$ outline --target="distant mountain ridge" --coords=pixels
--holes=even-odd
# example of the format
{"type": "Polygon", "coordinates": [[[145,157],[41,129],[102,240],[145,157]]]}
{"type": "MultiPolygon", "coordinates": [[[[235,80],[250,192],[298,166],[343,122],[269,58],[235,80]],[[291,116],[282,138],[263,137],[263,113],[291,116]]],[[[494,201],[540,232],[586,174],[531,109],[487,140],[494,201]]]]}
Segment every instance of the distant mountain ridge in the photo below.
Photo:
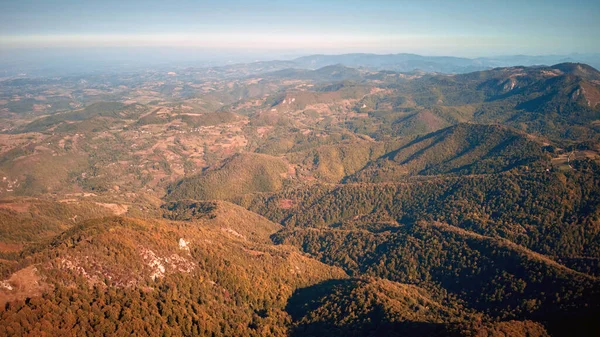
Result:
{"type": "Polygon", "coordinates": [[[536,56],[514,55],[516,56],[470,58],[447,56],[427,56],[405,53],[380,55],[382,54],[369,54],[357,53],[355,54],[327,55],[313,55],[296,58],[292,62],[304,68],[315,69],[331,65],[339,64],[349,67],[362,67],[377,70],[390,70],[404,72],[410,72],[418,70],[429,72],[452,73],[465,73],[499,67],[545,65],[564,63],[586,63],[596,68],[600,67],[600,55],[558,55],[536,56]]]}
{"type": "Polygon", "coordinates": [[[353,53],[349,54],[327,55],[321,54],[304,56],[288,60],[261,61],[248,63],[241,63],[205,68],[197,68],[207,70],[207,75],[212,76],[217,75],[232,78],[261,74],[292,75],[302,78],[309,78],[316,75],[305,71],[308,70],[316,70],[331,66],[353,68],[371,71],[390,71],[406,73],[418,72],[423,73],[462,74],[495,69],[493,68],[544,66],[567,63],[579,63],[588,64],[596,69],[600,68],[600,54],[551,55],[531,56],[523,55],[471,58],[448,56],[426,56],[406,53],[390,54],[353,53]]]}

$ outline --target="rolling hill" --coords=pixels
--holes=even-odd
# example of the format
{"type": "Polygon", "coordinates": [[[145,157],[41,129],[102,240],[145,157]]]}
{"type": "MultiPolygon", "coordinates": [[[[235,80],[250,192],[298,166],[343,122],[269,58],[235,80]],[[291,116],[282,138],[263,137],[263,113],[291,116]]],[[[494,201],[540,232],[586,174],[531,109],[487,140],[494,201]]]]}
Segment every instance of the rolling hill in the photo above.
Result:
{"type": "Polygon", "coordinates": [[[285,182],[291,178],[288,174],[289,170],[288,166],[284,160],[263,154],[239,154],[226,161],[219,167],[210,169],[198,175],[186,178],[170,188],[169,199],[174,200],[183,198],[190,199],[206,200],[219,199],[227,200],[242,194],[258,192],[275,192],[282,188],[285,182]]]}

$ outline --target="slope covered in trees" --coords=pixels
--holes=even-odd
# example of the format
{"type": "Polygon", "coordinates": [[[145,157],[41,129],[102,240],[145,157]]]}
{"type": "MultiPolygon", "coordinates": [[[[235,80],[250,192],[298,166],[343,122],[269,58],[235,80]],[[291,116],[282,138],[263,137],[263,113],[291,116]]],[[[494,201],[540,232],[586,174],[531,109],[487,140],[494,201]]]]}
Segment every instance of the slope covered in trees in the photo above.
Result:
{"type": "Polygon", "coordinates": [[[385,181],[392,181],[405,175],[462,174],[485,174],[502,172],[516,167],[530,165],[543,165],[546,158],[540,145],[528,139],[523,135],[503,127],[483,125],[459,124],[419,138],[395,150],[388,153],[360,172],[348,179],[350,181],[380,182],[385,181]]]}
{"type": "Polygon", "coordinates": [[[549,336],[541,324],[527,321],[482,322],[482,316],[461,308],[449,306],[436,300],[432,294],[419,287],[373,278],[328,281],[309,287],[297,290],[288,303],[288,310],[295,321],[291,336],[320,336],[325,333],[330,336],[476,336],[482,335],[493,336],[549,336]]]}
{"type": "Polygon", "coordinates": [[[594,304],[588,301],[597,298],[600,290],[598,280],[594,277],[571,270],[541,255],[532,252],[506,240],[490,238],[440,223],[418,223],[372,232],[361,229],[351,230],[343,229],[327,230],[298,228],[279,232],[274,238],[276,242],[293,244],[331,264],[341,266],[353,275],[366,274],[388,278],[395,281],[420,285],[434,284],[466,301],[470,307],[504,318],[541,318],[551,319],[556,312],[568,312],[574,308],[585,308],[590,311],[594,304]]]}
{"type": "Polygon", "coordinates": [[[285,161],[279,158],[261,154],[240,154],[232,157],[219,167],[211,169],[197,175],[186,178],[170,188],[172,192],[169,197],[171,200],[184,199],[210,200],[215,199],[230,199],[238,195],[256,192],[274,192],[282,188],[288,177],[288,166],[285,161]]]}
{"type": "MultiPolygon", "coordinates": [[[[285,309],[286,301],[294,289],[332,278],[342,278],[346,275],[339,269],[327,266],[304,256],[291,247],[277,247],[257,242],[227,226],[227,221],[238,218],[225,208],[215,218],[195,223],[138,220],[127,218],[107,218],[89,221],[66,232],[48,244],[41,245],[23,254],[21,264],[33,264],[39,272],[38,281],[52,286],[53,290],[46,295],[30,300],[23,299],[12,302],[1,310],[0,334],[27,334],[76,335],[115,334],[170,335],[212,334],[217,336],[240,335],[260,335],[279,336],[286,335],[289,319],[285,309]]],[[[248,211],[232,210],[237,213],[248,211]]],[[[3,288],[2,293],[11,291],[3,288]]]]}
{"type": "Polygon", "coordinates": [[[334,227],[358,221],[368,221],[375,224],[404,223],[420,220],[432,220],[441,221],[485,235],[505,238],[541,253],[557,256],[587,256],[597,258],[599,250],[598,222],[599,202],[598,165],[593,162],[573,162],[574,171],[566,172],[544,167],[514,170],[498,174],[445,177],[410,177],[398,182],[377,184],[355,183],[335,186],[315,185],[304,188],[288,190],[272,195],[259,195],[240,201],[249,208],[287,226],[318,227],[334,227]],[[291,207],[281,207],[283,200],[291,207]]]}

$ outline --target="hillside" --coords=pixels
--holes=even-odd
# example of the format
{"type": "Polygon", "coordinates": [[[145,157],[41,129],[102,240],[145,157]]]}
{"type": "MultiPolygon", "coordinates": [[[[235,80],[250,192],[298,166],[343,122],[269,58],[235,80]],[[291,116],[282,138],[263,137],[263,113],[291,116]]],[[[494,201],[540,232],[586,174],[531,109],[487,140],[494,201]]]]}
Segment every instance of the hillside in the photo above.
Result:
{"type": "MultiPolygon", "coordinates": [[[[368,221],[375,226],[386,226],[397,223],[408,223],[419,220],[444,222],[488,236],[505,238],[538,252],[559,258],[573,257],[577,260],[599,261],[600,244],[597,227],[599,210],[598,165],[590,162],[578,162],[573,172],[564,173],[556,169],[547,169],[542,167],[511,171],[498,174],[445,177],[410,177],[394,183],[354,183],[335,186],[319,185],[288,190],[272,195],[255,195],[244,200],[244,206],[288,227],[334,227],[359,221],[368,221]]],[[[590,266],[583,269],[594,274],[595,267],[590,266]]]]}
{"type": "Polygon", "coordinates": [[[285,181],[294,177],[289,174],[289,168],[284,160],[266,155],[260,154],[242,154],[233,156],[219,167],[210,169],[200,174],[184,179],[170,188],[169,198],[173,200],[182,199],[190,199],[205,200],[220,199],[227,200],[241,194],[260,192],[275,192],[282,188],[285,181]]]}
{"type": "MultiPolygon", "coordinates": [[[[49,243],[40,244],[22,255],[21,268],[4,281],[0,299],[11,301],[0,314],[0,332],[11,334],[44,332],[55,335],[70,333],[80,334],[92,331],[122,334],[142,330],[149,334],[164,331],[174,334],[190,334],[291,336],[319,334],[332,329],[332,333],[344,335],[351,330],[360,335],[369,331],[390,331],[427,335],[452,333],[457,336],[466,336],[481,330],[492,331],[493,323],[472,324],[473,318],[488,320],[473,311],[461,312],[452,304],[444,304],[438,296],[418,287],[382,280],[344,280],[347,276],[339,269],[324,265],[301,254],[290,246],[267,244],[239,232],[238,221],[245,219],[245,225],[268,221],[230,204],[219,202],[213,217],[199,219],[193,223],[113,217],[87,221],[58,236],[49,243]],[[74,325],[74,313],[90,311],[74,325]],[[340,316],[340,305],[350,311],[340,316]],[[4,324],[19,318],[20,324],[4,324]]],[[[519,329],[544,336],[542,327],[533,323],[505,322],[501,330],[519,329]]]]}
{"type": "MultiPolygon", "coordinates": [[[[193,224],[138,220],[127,218],[106,218],[87,222],[66,232],[47,245],[41,245],[23,258],[35,266],[37,282],[53,290],[45,296],[25,301],[26,292],[1,311],[0,326],[2,334],[38,334],[43,331],[53,335],[75,334],[84,335],[92,331],[122,334],[143,331],[149,334],[167,331],[174,334],[261,335],[286,335],[287,315],[285,311],[286,300],[295,289],[327,279],[344,277],[344,273],[303,256],[289,247],[275,247],[247,240],[240,234],[229,228],[215,228],[209,224],[193,224]],[[74,314],[83,310],[90,313],[85,317],[80,317],[77,325],[73,324],[74,314]],[[24,317],[19,325],[10,324],[17,317],[24,317]]],[[[30,284],[10,284],[13,290],[5,287],[1,291],[4,299],[17,289],[23,293],[30,284]]]]}
{"type": "Polygon", "coordinates": [[[511,336],[549,336],[539,323],[513,321],[493,323],[481,323],[480,316],[449,307],[435,300],[429,292],[416,286],[396,283],[381,279],[367,278],[338,281],[327,281],[295,292],[288,305],[291,314],[296,322],[291,336],[318,336],[325,332],[332,336],[351,336],[374,335],[399,336],[464,336],[484,334],[488,336],[500,336],[508,332],[511,336]]]}
{"type": "Polygon", "coordinates": [[[429,108],[444,106],[472,112],[468,114],[462,114],[463,121],[483,123],[501,123],[530,132],[542,134],[556,140],[567,138],[572,139],[583,139],[594,136],[586,131],[590,121],[600,118],[597,101],[599,71],[587,65],[565,63],[551,66],[499,68],[471,73],[455,75],[429,75],[408,83],[401,84],[403,95],[411,97],[417,104],[429,108]]]}
{"type": "Polygon", "coordinates": [[[121,118],[125,118],[126,119],[138,117],[147,111],[147,107],[137,104],[127,105],[117,102],[99,102],[90,105],[81,110],[63,113],[58,113],[47,117],[43,117],[32,122],[26,125],[20,132],[39,132],[65,124],[65,123],[83,121],[100,117],[121,118]]]}
{"type": "Polygon", "coordinates": [[[350,181],[390,181],[405,175],[464,174],[484,174],[497,173],[521,166],[547,163],[548,158],[544,155],[541,145],[529,140],[526,136],[500,126],[495,126],[464,124],[459,124],[419,138],[397,149],[386,154],[369,166],[350,178],[350,181]]]}
{"type": "Polygon", "coordinates": [[[313,177],[321,181],[330,182],[338,182],[347,176],[357,172],[373,160],[384,154],[387,148],[391,147],[391,144],[379,143],[368,141],[358,141],[354,142],[343,142],[333,145],[325,145],[316,147],[308,151],[301,151],[288,154],[291,162],[296,163],[313,177]]]}
{"type": "Polygon", "coordinates": [[[76,200],[66,200],[62,202],[56,202],[31,198],[0,199],[0,244],[13,244],[20,247],[52,237],[58,234],[74,225],[90,219],[112,215],[111,209],[102,204],[87,201],[79,202],[72,202],[76,200]]]}
{"type": "Polygon", "coordinates": [[[586,329],[592,329],[591,314],[600,310],[592,303],[600,294],[600,284],[596,278],[566,268],[553,261],[506,241],[489,238],[440,223],[427,224],[420,223],[374,232],[359,230],[329,230],[297,229],[283,231],[277,234],[275,241],[295,245],[326,263],[342,267],[352,275],[370,275],[384,277],[397,282],[439,287],[464,300],[468,307],[485,312],[495,317],[515,319],[533,319],[548,322],[567,316],[572,320],[576,316],[583,320],[577,324],[586,324],[586,329]],[[560,289],[571,289],[563,294],[560,289]],[[510,307],[510,312],[503,311],[510,307]]]}
{"type": "Polygon", "coordinates": [[[261,75],[268,78],[288,78],[292,77],[296,79],[307,80],[318,82],[326,82],[348,80],[359,80],[361,77],[361,72],[357,69],[348,67],[340,64],[331,64],[314,70],[298,69],[285,69],[261,75]]]}
{"type": "Polygon", "coordinates": [[[171,220],[197,222],[201,223],[213,228],[219,228],[228,231],[232,231],[241,235],[240,237],[248,238],[253,241],[265,243],[271,243],[270,236],[282,228],[281,226],[255,213],[249,211],[237,205],[223,201],[204,201],[180,200],[162,205],[163,217],[171,220]]]}

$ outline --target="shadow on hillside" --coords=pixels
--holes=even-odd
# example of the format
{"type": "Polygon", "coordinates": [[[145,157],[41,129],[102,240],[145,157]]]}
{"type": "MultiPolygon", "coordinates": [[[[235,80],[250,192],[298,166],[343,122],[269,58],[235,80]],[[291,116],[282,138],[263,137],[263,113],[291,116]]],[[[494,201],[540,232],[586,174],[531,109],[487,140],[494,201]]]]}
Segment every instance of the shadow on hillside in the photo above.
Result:
{"type": "Polygon", "coordinates": [[[432,323],[407,321],[401,322],[390,322],[387,318],[384,309],[380,307],[373,307],[370,311],[354,313],[358,316],[350,322],[346,321],[345,313],[339,312],[327,312],[323,310],[325,305],[330,304],[332,294],[344,294],[351,297],[351,292],[356,284],[356,280],[329,280],[312,286],[296,290],[290,298],[285,310],[290,314],[295,324],[291,331],[289,336],[295,337],[324,336],[446,336],[452,335],[445,325],[432,323]],[[316,312],[320,308],[318,315],[316,312]],[[302,322],[303,318],[307,321],[302,322]]]}
{"type": "Polygon", "coordinates": [[[304,324],[294,327],[289,336],[294,337],[340,336],[349,337],[378,336],[393,337],[408,336],[415,337],[438,336],[453,336],[446,329],[444,324],[439,324],[423,322],[396,322],[396,323],[382,322],[376,323],[372,326],[363,326],[359,327],[349,326],[340,326],[327,322],[314,322],[316,323],[304,324]]]}

